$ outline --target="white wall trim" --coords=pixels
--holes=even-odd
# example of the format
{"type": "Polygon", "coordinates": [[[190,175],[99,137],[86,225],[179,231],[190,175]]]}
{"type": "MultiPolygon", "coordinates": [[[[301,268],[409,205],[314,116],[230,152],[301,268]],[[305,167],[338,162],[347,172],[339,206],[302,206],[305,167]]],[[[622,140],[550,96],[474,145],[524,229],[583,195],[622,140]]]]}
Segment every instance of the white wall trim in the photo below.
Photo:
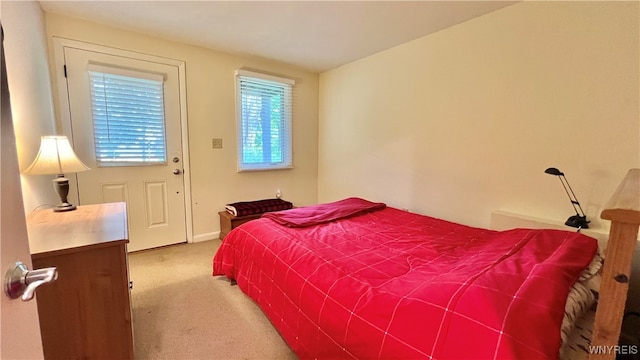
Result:
{"type": "MultiPolygon", "coordinates": [[[[73,139],[68,96],[63,95],[68,93],[64,73],[65,58],[64,53],[64,48],[69,47],[101,53],[158,63],[177,67],[178,71],[180,95],[181,133],[184,189],[186,237],[188,243],[194,242],[193,231],[193,219],[189,148],[186,90],[186,78],[185,61],[174,59],[126,50],[53,36],[55,69],[52,74],[56,79],[60,109],[60,119],[62,133],[73,139]]],[[[70,191],[76,202],[78,197],[77,177],[74,173],[70,191]]]]}
{"type": "Polygon", "coordinates": [[[193,238],[193,243],[207,241],[217,239],[219,238],[220,231],[217,231],[213,232],[195,235],[193,238]]]}

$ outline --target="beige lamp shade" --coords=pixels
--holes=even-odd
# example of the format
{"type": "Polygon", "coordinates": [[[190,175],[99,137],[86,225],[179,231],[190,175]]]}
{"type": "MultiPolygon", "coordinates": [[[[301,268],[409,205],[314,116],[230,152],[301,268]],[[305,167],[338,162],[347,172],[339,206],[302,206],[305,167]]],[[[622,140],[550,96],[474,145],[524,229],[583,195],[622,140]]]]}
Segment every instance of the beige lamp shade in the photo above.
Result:
{"type": "Polygon", "coordinates": [[[57,174],[72,173],[90,170],[75,154],[66,136],[42,136],[40,148],[38,153],[35,159],[31,165],[22,172],[25,174],[39,175],[46,174],[57,174]]]}

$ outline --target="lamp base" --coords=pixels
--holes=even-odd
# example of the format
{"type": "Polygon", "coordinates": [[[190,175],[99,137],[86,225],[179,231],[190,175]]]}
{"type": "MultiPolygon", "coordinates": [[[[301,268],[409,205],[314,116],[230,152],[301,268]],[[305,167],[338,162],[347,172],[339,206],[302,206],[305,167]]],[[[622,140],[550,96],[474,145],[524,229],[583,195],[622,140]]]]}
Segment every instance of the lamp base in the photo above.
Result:
{"type": "Polygon", "coordinates": [[[75,205],[68,203],[63,203],[56,205],[53,209],[54,212],[61,212],[72,211],[77,209],[76,205],[75,205]]]}
{"type": "Polygon", "coordinates": [[[78,207],[68,202],[67,197],[69,190],[69,179],[65,178],[63,174],[59,174],[53,181],[54,187],[60,199],[60,203],[53,208],[53,212],[62,212],[75,210],[78,207]]]}
{"type": "Polygon", "coordinates": [[[576,228],[580,228],[587,229],[589,228],[589,222],[591,222],[586,219],[586,216],[574,215],[570,217],[569,217],[565,223],[565,225],[576,228]]]}

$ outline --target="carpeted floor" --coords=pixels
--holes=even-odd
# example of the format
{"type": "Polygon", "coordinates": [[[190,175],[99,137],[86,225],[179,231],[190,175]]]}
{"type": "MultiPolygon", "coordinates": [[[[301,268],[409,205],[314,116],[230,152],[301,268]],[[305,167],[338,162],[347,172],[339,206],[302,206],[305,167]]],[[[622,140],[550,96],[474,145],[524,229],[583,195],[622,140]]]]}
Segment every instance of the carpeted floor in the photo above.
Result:
{"type": "Polygon", "coordinates": [[[296,359],[295,354],[291,351],[259,308],[235,286],[222,278],[211,276],[212,258],[220,243],[219,239],[191,244],[183,244],[129,254],[130,277],[134,284],[132,291],[132,304],[135,348],[135,358],[142,359],[296,359]]]}

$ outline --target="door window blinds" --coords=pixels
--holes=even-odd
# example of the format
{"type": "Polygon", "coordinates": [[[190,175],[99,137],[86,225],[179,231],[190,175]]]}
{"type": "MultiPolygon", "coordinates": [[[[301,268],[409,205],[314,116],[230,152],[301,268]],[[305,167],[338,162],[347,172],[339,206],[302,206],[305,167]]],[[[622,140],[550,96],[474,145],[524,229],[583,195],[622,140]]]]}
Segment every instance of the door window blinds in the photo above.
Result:
{"type": "Polygon", "coordinates": [[[91,65],[89,71],[91,93],[96,162],[98,166],[132,166],[166,164],[166,150],[163,81],[163,76],[159,75],[95,65],[91,65]]]}

